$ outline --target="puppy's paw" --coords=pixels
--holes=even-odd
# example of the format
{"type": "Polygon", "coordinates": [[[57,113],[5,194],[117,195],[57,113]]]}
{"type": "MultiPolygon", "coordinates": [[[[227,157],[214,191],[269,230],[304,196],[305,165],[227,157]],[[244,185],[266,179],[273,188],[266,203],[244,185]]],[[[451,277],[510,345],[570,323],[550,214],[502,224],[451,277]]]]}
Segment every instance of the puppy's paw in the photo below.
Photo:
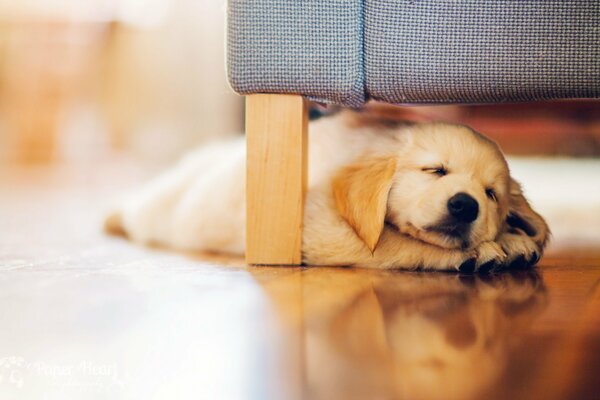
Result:
{"type": "Polygon", "coordinates": [[[444,269],[455,270],[464,273],[472,273],[476,270],[477,266],[477,258],[478,256],[476,250],[471,250],[469,251],[451,251],[447,261],[449,265],[444,269]]]}
{"type": "Polygon", "coordinates": [[[479,245],[476,249],[477,254],[476,267],[475,269],[479,272],[485,273],[505,263],[507,256],[506,252],[502,248],[498,243],[490,241],[486,241],[479,245]]]}
{"type": "Polygon", "coordinates": [[[460,252],[462,256],[462,260],[455,267],[458,271],[463,273],[486,272],[504,263],[506,259],[506,254],[500,246],[494,242],[489,241],[481,244],[474,249],[466,252],[460,252]]]}
{"type": "Polygon", "coordinates": [[[536,264],[539,260],[542,253],[541,247],[528,235],[517,231],[502,233],[496,242],[506,254],[506,258],[502,266],[511,269],[516,269],[530,267],[536,264]]]}
{"type": "Polygon", "coordinates": [[[107,215],[104,221],[104,231],[109,234],[114,235],[122,236],[126,236],[126,232],[124,226],[122,213],[118,211],[114,211],[107,215]]]}

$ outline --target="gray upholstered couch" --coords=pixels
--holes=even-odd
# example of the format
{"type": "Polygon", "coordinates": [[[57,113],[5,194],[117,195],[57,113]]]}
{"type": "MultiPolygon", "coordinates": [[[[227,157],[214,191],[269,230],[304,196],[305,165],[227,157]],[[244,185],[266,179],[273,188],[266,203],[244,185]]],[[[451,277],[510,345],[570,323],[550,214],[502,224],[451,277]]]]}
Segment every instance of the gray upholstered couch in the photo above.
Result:
{"type": "Polygon", "coordinates": [[[258,264],[299,264],[302,218],[302,195],[306,173],[306,129],[302,122],[306,112],[303,98],[359,108],[368,98],[392,103],[481,103],[600,97],[600,0],[228,0],[228,73],[232,88],[242,94],[270,93],[276,95],[251,95],[247,100],[248,172],[248,220],[247,261],[258,264]]]}
{"type": "Polygon", "coordinates": [[[600,96],[600,1],[596,0],[229,0],[228,19],[228,61],[230,82],[234,89],[243,94],[260,92],[301,94],[321,101],[359,107],[368,98],[394,103],[477,103],[596,97],[600,96]]]}

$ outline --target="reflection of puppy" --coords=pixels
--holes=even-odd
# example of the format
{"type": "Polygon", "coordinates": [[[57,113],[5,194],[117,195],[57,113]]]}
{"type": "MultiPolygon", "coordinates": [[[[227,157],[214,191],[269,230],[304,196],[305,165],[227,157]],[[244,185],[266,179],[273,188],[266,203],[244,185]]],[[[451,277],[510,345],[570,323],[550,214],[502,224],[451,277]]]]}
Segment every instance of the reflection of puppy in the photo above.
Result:
{"type": "MultiPolygon", "coordinates": [[[[309,319],[306,323],[308,379],[316,398],[366,398],[455,399],[488,398],[488,394],[497,392],[511,350],[518,342],[519,337],[546,305],[546,294],[539,277],[530,271],[516,271],[511,274],[496,275],[485,281],[479,278],[465,282],[452,275],[402,274],[372,277],[368,284],[352,283],[340,276],[347,285],[342,306],[339,299],[323,302],[304,296],[304,309],[309,319]],[[349,295],[352,286],[355,290],[353,296],[349,295]]],[[[304,289],[319,292],[327,291],[329,283],[304,277],[304,289]],[[314,287],[320,283],[323,288],[314,287]]],[[[502,388],[505,398],[514,398],[511,388],[502,388]]]]}
{"type": "MultiPolygon", "coordinates": [[[[506,161],[495,143],[466,127],[442,124],[399,125],[361,121],[361,113],[343,112],[336,116],[319,120],[310,126],[309,185],[305,210],[303,242],[303,261],[316,265],[352,265],[383,268],[459,269],[463,270],[488,269],[496,265],[532,265],[541,257],[549,232],[544,220],[530,208],[517,183],[511,179],[506,161]]],[[[125,231],[134,241],[158,243],[176,248],[244,253],[244,143],[239,141],[201,149],[184,160],[180,165],[137,193],[107,220],[108,229],[125,231]]]]}

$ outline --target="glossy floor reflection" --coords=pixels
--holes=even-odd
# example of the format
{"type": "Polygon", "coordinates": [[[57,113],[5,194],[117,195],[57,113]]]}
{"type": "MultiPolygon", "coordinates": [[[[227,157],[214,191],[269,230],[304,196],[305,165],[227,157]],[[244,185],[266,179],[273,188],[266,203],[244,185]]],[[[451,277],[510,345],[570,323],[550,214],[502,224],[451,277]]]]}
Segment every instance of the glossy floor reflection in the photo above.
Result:
{"type": "MultiPolygon", "coordinates": [[[[600,273],[597,269],[585,279],[587,272],[548,267],[543,273],[520,271],[485,277],[432,273],[387,273],[358,270],[328,269],[308,269],[289,276],[289,293],[296,293],[302,306],[292,308],[299,312],[297,324],[300,331],[298,342],[303,359],[304,398],[327,399],[400,398],[413,399],[594,398],[599,395],[600,385],[596,379],[600,366],[597,286],[600,273]],[[549,275],[551,286],[544,284],[544,275],[549,275]],[[567,282],[554,287],[562,278],[567,282]]],[[[281,283],[263,284],[268,292],[281,292],[281,283]]]]}
{"type": "Polygon", "coordinates": [[[107,192],[129,184],[125,178],[117,182],[109,172],[35,169],[0,171],[0,399],[328,399],[587,399],[600,397],[600,261],[596,251],[554,253],[543,259],[538,271],[519,271],[484,277],[442,273],[414,273],[335,268],[247,268],[240,259],[179,254],[134,246],[124,240],[105,236],[98,229],[107,192]]]}

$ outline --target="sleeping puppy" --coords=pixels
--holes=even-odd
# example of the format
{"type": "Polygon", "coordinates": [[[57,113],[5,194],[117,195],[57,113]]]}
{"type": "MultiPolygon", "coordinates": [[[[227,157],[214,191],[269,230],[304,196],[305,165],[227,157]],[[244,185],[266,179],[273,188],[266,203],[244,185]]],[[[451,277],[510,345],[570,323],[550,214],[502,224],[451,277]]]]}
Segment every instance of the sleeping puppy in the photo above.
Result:
{"type": "MultiPolygon", "coordinates": [[[[518,183],[511,179],[508,166],[501,151],[495,143],[467,127],[440,123],[403,124],[372,121],[357,112],[343,111],[336,115],[313,122],[309,130],[309,176],[304,218],[303,245],[303,262],[312,265],[337,265],[382,268],[483,271],[506,266],[521,267],[535,264],[541,256],[549,236],[547,224],[528,204],[518,183]]],[[[106,220],[108,231],[124,233],[135,242],[157,244],[178,249],[225,252],[243,254],[245,250],[245,146],[243,137],[232,141],[203,147],[187,156],[174,168],[131,195],[106,220]]]]}

